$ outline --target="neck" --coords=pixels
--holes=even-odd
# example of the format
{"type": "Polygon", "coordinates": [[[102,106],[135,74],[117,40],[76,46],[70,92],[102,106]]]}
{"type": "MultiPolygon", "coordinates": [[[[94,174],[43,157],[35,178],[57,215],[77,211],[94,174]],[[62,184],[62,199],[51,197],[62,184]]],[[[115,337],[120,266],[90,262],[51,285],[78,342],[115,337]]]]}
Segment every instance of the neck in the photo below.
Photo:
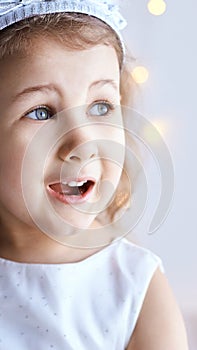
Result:
{"type": "MultiPolygon", "coordinates": [[[[6,226],[1,225],[0,234],[0,256],[3,258],[19,262],[30,263],[44,263],[48,264],[67,263],[71,263],[80,261],[85,259],[103,248],[102,246],[93,248],[90,247],[95,245],[91,244],[86,244],[87,247],[89,246],[90,248],[80,248],[85,245],[83,243],[81,247],[77,247],[77,244],[71,244],[72,240],[76,242],[83,242],[83,238],[84,239],[88,240],[88,233],[82,235],[82,239],[78,234],[75,238],[68,238],[68,243],[62,244],[52,239],[42,232],[34,228],[28,226],[24,227],[16,227],[13,231],[6,226]]],[[[96,223],[95,228],[99,226],[96,223]]]]}

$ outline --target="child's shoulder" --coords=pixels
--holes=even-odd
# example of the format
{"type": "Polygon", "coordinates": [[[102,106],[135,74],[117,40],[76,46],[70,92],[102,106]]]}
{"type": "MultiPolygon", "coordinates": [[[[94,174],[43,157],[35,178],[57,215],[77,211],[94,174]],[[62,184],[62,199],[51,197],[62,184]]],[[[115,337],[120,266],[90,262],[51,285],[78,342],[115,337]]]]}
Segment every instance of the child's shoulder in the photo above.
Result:
{"type": "Polygon", "coordinates": [[[142,247],[132,242],[127,239],[123,238],[123,239],[116,240],[112,243],[111,248],[111,256],[121,268],[124,268],[129,271],[129,269],[133,276],[136,272],[144,275],[149,272],[151,275],[155,271],[158,266],[163,273],[164,271],[161,259],[158,256],[148,249],[142,247]]]}

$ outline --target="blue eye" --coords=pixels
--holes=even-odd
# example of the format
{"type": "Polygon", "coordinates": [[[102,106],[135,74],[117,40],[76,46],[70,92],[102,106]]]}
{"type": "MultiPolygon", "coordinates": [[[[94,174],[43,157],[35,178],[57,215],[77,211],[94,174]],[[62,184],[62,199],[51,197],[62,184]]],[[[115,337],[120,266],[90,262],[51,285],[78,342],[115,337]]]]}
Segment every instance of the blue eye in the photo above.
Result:
{"type": "Polygon", "coordinates": [[[104,102],[98,102],[100,103],[95,103],[89,110],[89,115],[94,116],[104,116],[108,115],[111,110],[114,109],[112,105],[110,103],[104,102]]]}
{"type": "Polygon", "coordinates": [[[25,115],[25,117],[30,118],[28,119],[39,120],[46,120],[52,118],[53,115],[51,111],[46,107],[40,107],[36,108],[25,115]]]}

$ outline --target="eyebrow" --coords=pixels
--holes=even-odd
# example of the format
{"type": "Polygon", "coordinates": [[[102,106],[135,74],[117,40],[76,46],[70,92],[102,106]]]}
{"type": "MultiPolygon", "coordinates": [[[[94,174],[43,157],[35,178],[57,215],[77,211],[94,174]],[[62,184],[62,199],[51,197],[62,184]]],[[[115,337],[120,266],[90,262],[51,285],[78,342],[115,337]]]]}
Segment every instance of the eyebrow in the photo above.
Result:
{"type": "Polygon", "coordinates": [[[107,85],[111,85],[115,90],[119,90],[119,88],[117,84],[114,80],[110,79],[101,79],[103,80],[99,80],[94,82],[90,85],[89,90],[92,88],[96,87],[100,85],[101,87],[107,85]]]}
{"type": "MultiPolygon", "coordinates": [[[[37,92],[43,92],[56,91],[58,90],[54,84],[46,84],[44,85],[38,85],[26,88],[14,96],[12,100],[15,101],[19,98],[32,93],[37,92]]],[[[91,90],[91,89],[99,86],[101,87],[107,85],[111,85],[113,89],[117,90],[119,89],[117,84],[114,80],[110,79],[103,79],[94,82],[89,86],[89,90],[91,90]]]]}
{"type": "Polygon", "coordinates": [[[47,84],[43,85],[38,85],[26,88],[17,94],[13,97],[13,101],[15,101],[19,98],[32,93],[41,91],[42,92],[55,91],[53,90],[57,91],[56,87],[52,84],[47,84]]]}

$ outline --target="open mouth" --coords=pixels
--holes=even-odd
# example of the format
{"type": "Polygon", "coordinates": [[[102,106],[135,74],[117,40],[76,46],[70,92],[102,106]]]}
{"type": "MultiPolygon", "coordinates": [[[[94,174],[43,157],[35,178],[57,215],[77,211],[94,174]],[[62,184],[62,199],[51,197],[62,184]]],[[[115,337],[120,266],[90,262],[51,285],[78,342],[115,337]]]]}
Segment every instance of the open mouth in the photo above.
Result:
{"type": "Polygon", "coordinates": [[[95,183],[96,182],[91,179],[82,179],[78,180],[73,180],[59,183],[55,183],[48,186],[48,188],[51,194],[62,202],[67,203],[82,202],[88,199],[90,195],[95,184],[95,183]]]}

